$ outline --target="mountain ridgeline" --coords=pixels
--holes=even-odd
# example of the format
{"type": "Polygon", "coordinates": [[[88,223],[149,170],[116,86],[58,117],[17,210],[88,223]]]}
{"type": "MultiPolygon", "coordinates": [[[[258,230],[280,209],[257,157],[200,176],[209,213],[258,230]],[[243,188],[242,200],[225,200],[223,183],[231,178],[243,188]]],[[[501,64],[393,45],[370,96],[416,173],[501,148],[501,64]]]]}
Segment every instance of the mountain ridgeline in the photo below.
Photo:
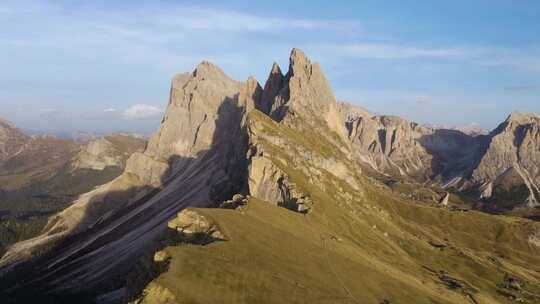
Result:
{"type": "Polygon", "coordinates": [[[472,136],[456,130],[434,129],[419,125],[394,116],[375,116],[366,111],[361,111],[349,104],[341,104],[340,109],[349,133],[349,138],[354,146],[359,159],[381,173],[441,185],[446,189],[462,193],[471,199],[484,201],[484,205],[491,210],[509,210],[522,207],[533,208],[539,206],[540,194],[538,187],[540,183],[539,153],[540,135],[538,131],[540,124],[540,116],[532,113],[513,113],[493,131],[486,135],[472,136]]]}
{"type": "MultiPolygon", "coordinates": [[[[29,302],[37,296],[44,302],[222,303],[510,303],[517,299],[531,303],[540,302],[540,223],[517,217],[496,216],[464,208],[451,208],[456,200],[471,202],[471,207],[497,205],[509,209],[535,210],[539,198],[539,116],[515,113],[488,135],[470,136],[459,131],[428,128],[393,116],[377,116],[349,104],[337,102],[319,64],[313,63],[298,49],[292,49],[286,74],[275,63],[263,88],[252,76],[245,82],[235,81],[210,62],[201,62],[193,72],[173,77],[170,98],[160,129],[151,137],[144,151],[131,153],[120,176],[78,197],[69,207],[51,216],[39,235],[12,245],[0,261],[0,292],[16,302],[29,302]],[[407,196],[407,190],[396,190],[397,182],[434,194],[433,198],[407,196]]],[[[113,163],[115,157],[102,157],[90,148],[74,163],[96,168],[96,163],[113,163]]]]}

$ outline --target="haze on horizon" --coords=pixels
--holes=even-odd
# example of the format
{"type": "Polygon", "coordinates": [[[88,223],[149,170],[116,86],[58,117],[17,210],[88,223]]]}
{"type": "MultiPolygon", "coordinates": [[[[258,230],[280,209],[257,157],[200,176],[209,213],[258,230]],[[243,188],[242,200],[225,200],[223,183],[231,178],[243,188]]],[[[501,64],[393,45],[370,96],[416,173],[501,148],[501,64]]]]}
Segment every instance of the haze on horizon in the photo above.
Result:
{"type": "Polygon", "coordinates": [[[263,86],[274,60],[286,70],[288,54],[293,47],[298,47],[321,65],[339,100],[346,100],[380,114],[395,114],[417,122],[455,126],[476,123],[491,129],[512,111],[540,112],[540,2],[531,0],[516,2],[499,0],[455,1],[448,3],[428,1],[402,1],[384,5],[377,1],[343,1],[330,4],[326,1],[275,1],[262,3],[250,1],[204,1],[159,1],[27,1],[9,1],[0,2],[0,116],[25,129],[53,132],[81,130],[99,132],[124,131],[150,133],[156,129],[168,100],[170,80],[175,73],[190,71],[202,60],[213,61],[234,79],[244,80],[253,73],[263,86]]]}

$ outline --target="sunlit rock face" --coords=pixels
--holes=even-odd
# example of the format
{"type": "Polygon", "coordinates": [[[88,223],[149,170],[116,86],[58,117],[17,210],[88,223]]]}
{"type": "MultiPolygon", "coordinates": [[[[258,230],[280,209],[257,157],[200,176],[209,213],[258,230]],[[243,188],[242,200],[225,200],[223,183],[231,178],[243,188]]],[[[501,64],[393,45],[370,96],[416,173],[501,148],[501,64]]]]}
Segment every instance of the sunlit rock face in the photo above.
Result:
{"type": "Polygon", "coordinates": [[[468,174],[474,158],[480,147],[480,142],[470,136],[459,131],[429,128],[396,116],[380,115],[375,115],[365,110],[346,103],[340,103],[339,108],[348,132],[348,137],[351,142],[355,153],[359,160],[370,165],[374,169],[385,174],[411,178],[417,181],[426,181],[440,179],[445,182],[457,176],[464,176],[468,174]]]}
{"type": "Polygon", "coordinates": [[[300,49],[293,49],[290,55],[287,75],[282,75],[280,68],[274,64],[264,88],[261,103],[261,110],[278,122],[282,122],[296,128],[317,128],[323,134],[333,141],[340,141],[344,149],[348,149],[348,142],[346,138],[346,129],[337,108],[337,103],[330,86],[318,64],[310,61],[300,49]],[[300,122],[296,117],[301,118],[300,122]]]}
{"type": "Polygon", "coordinates": [[[485,146],[485,152],[480,159],[472,174],[473,181],[484,186],[487,191],[483,192],[484,197],[489,198],[495,194],[493,191],[495,186],[500,186],[508,189],[521,186],[526,193],[524,201],[514,203],[524,203],[529,207],[539,207],[540,163],[540,117],[532,113],[520,113],[514,112],[507,119],[488,135],[488,139],[485,146]]]}
{"type": "Polygon", "coordinates": [[[349,104],[341,103],[339,109],[348,131],[348,137],[359,160],[369,165],[378,171],[386,174],[408,178],[418,181],[430,181],[446,187],[453,187],[460,191],[469,191],[474,188],[480,194],[476,199],[505,201],[505,208],[522,207],[538,207],[540,175],[540,151],[539,115],[531,113],[513,113],[500,125],[488,135],[466,134],[458,130],[436,129],[419,125],[394,116],[377,116],[349,104]],[[505,197],[497,199],[494,193],[498,193],[505,197]]]}

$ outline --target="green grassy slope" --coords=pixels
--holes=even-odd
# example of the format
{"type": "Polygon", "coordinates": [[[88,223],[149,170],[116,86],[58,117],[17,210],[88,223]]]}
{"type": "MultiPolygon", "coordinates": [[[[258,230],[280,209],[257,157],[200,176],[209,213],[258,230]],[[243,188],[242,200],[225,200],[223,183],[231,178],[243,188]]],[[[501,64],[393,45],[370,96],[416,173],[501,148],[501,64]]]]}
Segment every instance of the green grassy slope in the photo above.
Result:
{"type": "MultiPolygon", "coordinates": [[[[392,303],[467,303],[469,296],[479,303],[511,303],[507,292],[532,304],[540,300],[531,294],[540,294],[537,251],[517,235],[528,232],[532,227],[530,222],[515,219],[495,218],[479,213],[452,213],[445,210],[410,205],[396,206],[402,203],[391,202],[393,210],[373,208],[383,216],[372,218],[373,226],[346,216],[334,218],[332,223],[326,223],[308,215],[301,215],[253,198],[243,210],[199,209],[200,213],[218,222],[228,239],[205,246],[191,245],[172,246],[165,249],[172,257],[168,269],[150,284],[172,292],[177,303],[383,303],[388,300],[392,303]],[[501,287],[507,274],[526,283],[523,291],[518,292],[501,287]],[[450,286],[454,279],[461,287],[450,286]]],[[[154,296],[152,292],[146,300],[151,304],[154,296]]],[[[329,214],[320,218],[333,217],[329,214]]]]}

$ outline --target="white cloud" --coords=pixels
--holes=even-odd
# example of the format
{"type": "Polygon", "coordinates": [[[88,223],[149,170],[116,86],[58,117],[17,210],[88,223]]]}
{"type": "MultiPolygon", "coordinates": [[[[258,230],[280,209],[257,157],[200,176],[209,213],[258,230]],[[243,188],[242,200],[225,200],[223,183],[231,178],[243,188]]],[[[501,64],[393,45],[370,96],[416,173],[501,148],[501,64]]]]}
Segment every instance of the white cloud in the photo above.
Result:
{"type": "Polygon", "coordinates": [[[386,59],[413,58],[461,58],[473,55],[477,52],[471,49],[463,48],[426,48],[420,47],[399,45],[395,44],[373,43],[355,43],[357,44],[339,45],[324,45],[320,46],[320,50],[324,52],[330,52],[340,57],[361,58],[386,59]]]}
{"type": "MultiPolygon", "coordinates": [[[[155,70],[168,74],[189,69],[202,60],[208,60],[221,64],[247,65],[258,59],[254,50],[246,51],[246,42],[259,49],[257,44],[253,45],[252,39],[246,40],[246,36],[261,34],[274,34],[294,36],[327,31],[338,33],[345,27],[350,32],[359,30],[359,25],[351,20],[303,18],[259,15],[228,9],[219,9],[207,7],[195,7],[187,5],[169,5],[140,8],[135,6],[128,10],[104,9],[94,5],[85,6],[81,9],[67,10],[62,5],[55,2],[29,1],[23,4],[14,0],[9,6],[5,5],[0,7],[13,10],[16,17],[23,16],[17,32],[0,38],[0,57],[11,58],[17,53],[17,58],[29,57],[40,62],[63,62],[67,68],[73,68],[74,64],[120,65],[125,64],[155,70]],[[39,38],[33,35],[37,29],[40,33],[39,38]],[[41,24],[48,24],[44,29],[41,24]]],[[[0,19],[0,26],[9,25],[13,21],[0,19]]],[[[264,47],[266,53],[271,54],[267,49],[271,47],[264,47]]]]}
{"type": "Polygon", "coordinates": [[[358,42],[360,43],[342,44],[328,44],[312,45],[309,47],[319,53],[319,57],[324,58],[336,58],[336,60],[357,59],[409,59],[424,60],[428,59],[439,60],[452,60],[464,64],[471,64],[479,66],[507,68],[517,70],[537,72],[540,71],[540,47],[534,47],[514,48],[494,47],[479,47],[471,45],[464,45],[457,47],[427,47],[416,45],[386,42],[380,43],[358,42]]]}
{"type": "Polygon", "coordinates": [[[115,112],[118,110],[114,108],[107,108],[102,111],[107,112],[115,112]]]}
{"type": "Polygon", "coordinates": [[[142,119],[147,119],[157,117],[161,115],[162,111],[162,110],[154,106],[143,104],[136,104],[126,109],[123,113],[123,117],[127,119],[135,119],[133,120],[142,119]]]}
{"type": "Polygon", "coordinates": [[[207,30],[223,32],[274,32],[282,30],[293,30],[297,29],[304,30],[309,30],[332,29],[337,30],[346,27],[350,30],[356,26],[353,22],[334,20],[267,17],[228,10],[220,10],[205,8],[184,8],[171,13],[160,13],[160,18],[157,19],[158,23],[171,27],[175,27],[183,29],[203,30],[207,30]]]}

